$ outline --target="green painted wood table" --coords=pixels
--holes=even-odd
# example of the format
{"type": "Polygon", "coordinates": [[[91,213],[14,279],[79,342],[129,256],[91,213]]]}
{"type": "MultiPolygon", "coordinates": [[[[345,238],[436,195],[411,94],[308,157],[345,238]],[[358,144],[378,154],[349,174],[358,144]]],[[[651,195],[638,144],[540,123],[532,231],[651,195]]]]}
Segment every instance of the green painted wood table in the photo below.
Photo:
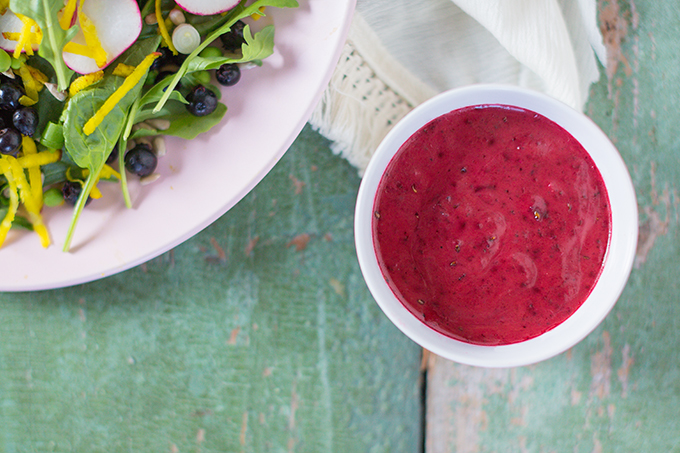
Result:
{"type": "Polygon", "coordinates": [[[421,373],[421,350],[389,323],[367,292],[356,261],[352,231],[353,207],[359,181],[354,168],[330,152],[329,143],[307,126],[277,166],[245,199],[206,230],[175,249],[132,270],[93,283],[45,292],[0,294],[0,452],[390,452],[542,452],[680,452],[680,305],[678,301],[679,210],[680,144],[677,139],[680,69],[678,29],[680,10],[672,1],[601,1],[599,13],[611,60],[599,83],[593,86],[587,112],[618,145],[635,182],[640,210],[640,243],[635,268],[621,300],[602,325],[574,349],[538,365],[507,370],[489,370],[462,366],[431,356],[421,373]]]}
{"type": "Polygon", "coordinates": [[[677,133],[680,116],[680,57],[678,53],[680,13],[677,2],[641,0],[620,1],[605,0],[598,3],[599,20],[608,52],[608,64],[599,82],[592,87],[586,113],[605,131],[617,146],[628,167],[636,189],[640,220],[639,243],[635,264],[628,284],[616,306],[600,327],[574,348],[559,356],[534,366],[505,370],[487,370],[456,365],[435,357],[429,361],[427,411],[427,453],[512,452],[680,452],[680,308],[678,260],[680,256],[679,218],[680,144],[677,133]]]}
{"type": "Polygon", "coordinates": [[[278,165],[242,202],[206,230],[174,250],[127,272],[85,285],[36,293],[0,293],[0,452],[417,452],[421,441],[420,350],[393,327],[372,301],[356,263],[352,231],[353,207],[359,181],[355,168],[330,153],[327,141],[306,127],[278,165]]]}

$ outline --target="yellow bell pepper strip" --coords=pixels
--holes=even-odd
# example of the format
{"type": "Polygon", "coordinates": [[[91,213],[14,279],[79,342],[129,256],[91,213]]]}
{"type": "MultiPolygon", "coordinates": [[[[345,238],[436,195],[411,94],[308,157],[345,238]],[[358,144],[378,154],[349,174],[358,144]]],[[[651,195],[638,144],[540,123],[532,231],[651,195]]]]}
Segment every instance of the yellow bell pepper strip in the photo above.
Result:
{"type": "Polygon", "coordinates": [[[27,169],[34,167],[38,167],[59,161],[61,158],[61,152],[58,150],[45,150],[47,151],[42,151],[35,154],[20,156],[22,157],[17,158],[17,162],[22,168],[27,169]]]}
{"type": "Polygon", "coordinates": [[[179,54],[173,44],[165,22],[162,16],[161,5],[161,0],[155,0],[155,13],[159,28],[160,33],[166,46],[172,51],[173,55],[179,54]]]}
{"type": "Polygon", "coordinates": [[[64,45],[63,51],[66,52],[91,58],[96,61],[99,54],[97,50],[89,47],[90,46],[71,41],[64,45]]]}
{"type": "Polygon", "coordinates": [[[13,222],[19,206],[20,196],[26,207],[30,220],[44,247],[49,246],[50,242],[49,234],[40,214],[42,203],[42,179],[39,174],[39,167],[60,160],[61,152],[57,150],[51,150],[34,153],[31,144],[24,143],[23,156],[18,158],[4,155],[0,158],[0,171],[8,181],[10,202],[8,211],[0,225],[0,246],[2,245],[13,222]],[[34,168],[38,171],[37,177],[40,185],[27,182],[23,169],[29,169],[29,179],[36,179],[34,168]],[[40,187],[40,194],[37,193],[36,187],[40,187]]]}
{"type": "MultiPolygon", "coordinates": [[[[106,179],[114,177],[120,181],[120,173],[119,173],[108,165],[104,164],[98,176],[90,193],[90,197],[91,197],[97,200],[103,196],[97,185],[102,177],[106,179]]],[[[88,175],[89,171],[86,169],[83,173],[84,177],[88,175]]]]}
{"type": "Polygon", "coordinates": [[[38,102],[25,95],[23,95],[19,98],[18,102],[23,106],[28,107],[36,104],[38,102]]]}
{"type": "Polygon", "coordinates": [[[117,76],[126,77],[130,75],[134,70],[134,66],[129,65],[122,63],[118,63],[120,64],[117,64],[112,73],[113,75],[117,76]]]}
{"type": "Polygon", "coordinates": [[[22,63],[19,68],[19,74],[22,80],[25,89],[26,95],[30,100],[37,102],[38,100],[38,93],[42,87],[33,77],[30,71],[24,63],[22,63]]]}
{"type": "Polygon", "coordinates": [[[152,64],[154,60],[160,56],[160,52],[153,52],[145,57],[144,59],[112,94],[108,97],[104,103],[90,119],[85,124],[83,128],[83,133],[88,136],[92,134],[102,121],[115,106],[142,78],[146,73],[152,64]]]}
{"type": "Polygon", "coordinates": [[[32,19],[26,16],[19,14],[16,15],[23,23],[19,38],[13,53],[13,58],[18,58],[22,51],[25,51],[27,55],[31,56],[33,54],[32,44],[40,44],[42,40],[42,32],[36,22],[32,19]]]}
{"type": "Polygon", "coordinates": [[[10,169],[18,190],[21,202],[23,203],[29,216],[29,219],[33,226],[34,230],[40,238],[42,247],[46,248],[50,245],[51,241],[46,227],[43,222],[40,212],[42,205],[42,190],[40,194],[40,204],[38,204],[32,193],[31,188],[27,180],[23,169],[15,158],[6,155],[6,160],[9,164],[10,169]]]}
{"type": "Polygon", "coordinates": [[[101,80],[104,75],[104,71],[98,71],[93,73],[84,75],[77,78],[73,81],[69,87],[69,95],[73,96],[80,91],[85,88],[101,80]]]}
{"type": "Polygon", "coordinates": [[[83,6],[84,0],[81,0],[78,15],[78,21],[85,38],[86,44],[89,49],[93,50],[94,54],[93,58],[98,67],[102,67],[106,65],[107,61],[107,53],[103,48],[97,34],[96,28],[94,24],[85,14],[83,10],[83,6]]]}
{"type": "Polygon", "coordinates": [[[77,0],[68,0],[68,2],[62,10],[62,14],[59,20],[60,27],[64,30],[68,30],[71,26],[75,12],[76,12],[77,0]]]}
{"type": "Polygon", "coordinates": [[[9,203],[8,210],[0,225],[0,247],[3,244],[14,220],[19,204],[19,198],[16,183],[13,176],[7,157],[3,156],[0,160],[0,170],[7,180],[9,188],[9,203]]]}
{"type": "Polygon", "coordinates": [[[107,178],[115,177],[116,179],[120,179],[121,177],[120,173],[118,172],[107,164],[105,164],[100,173],[99,177],[102,178],[109,179],[107,178]]]}
{"type": "Polygon", "coordinates": [[[258,21],[260,19],[264,16],[265,9],[264,5],[257,10],[259,11],[251,15],[251,17],[254,21],[258,21]]]}
{"type": "Polygon", "coordinates": [[[19,74],[25,87],[26,95],[20,96],[19,103],[24,106],[30,106],[36,104],[38,101],[38,93],[44,88],[44,84],[50,80],[42,72],[37,69],[23,63],[19,67],[19,74]]]}
{"type": "MultiPolygon", "coordinates": [[[[30,166],[28,170],[30,193],[37,207],[38,211],[42,208],[43,200],[42,193],[43,195],[42,176],[39,166],[30,166]]],[[[37,148],[32,138],[27,136],[22,136],[22,151],[25,156],[37,155],[37,148]]]]}
{"type": "MultiPolygon", "coordinates": [[[[21,40],[23,36],[21,32],[2,32],[2,36],[6,39],[12,41],[17,41],[21,40]]],[[[37,35],[33,34],[26,39],[28,43],[36,44],[40,44],[37,35]]],[[[31,50],[32,53],[32,47],[31,50]]]]}
{"type": "Polygon", "coordinates": [[[32,66],[25,64],[25,66],[28,70],[33,79],[37,84],[37,91],[41,91],[45,84],[49,82],[49,78],[42,72],[38,69],[32,66]]]}

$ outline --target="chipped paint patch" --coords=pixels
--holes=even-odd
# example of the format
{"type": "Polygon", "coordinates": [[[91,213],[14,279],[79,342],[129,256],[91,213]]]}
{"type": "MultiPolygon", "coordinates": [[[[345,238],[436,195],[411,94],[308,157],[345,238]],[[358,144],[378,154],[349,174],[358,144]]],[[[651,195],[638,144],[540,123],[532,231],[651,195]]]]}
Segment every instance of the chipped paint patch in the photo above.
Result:
{"type": "Polygon", "coordinates": [[[286,246],[288,248],[295,245],[295,250],[299,252],[300,251],[305,250],[311,238],[311,237],[308,233],[304,233],[294,237],[286,246]]]}
{"type": "Polygon", "coordinates": [[[241,428],[239,436],[239,442],[242,447],[246,446],[246,441],[248,422],[248,412],[244,411],[242,415],[242,421],[241,428]]]}
{"type": "Polygon", "coordinates": [[[219,261],[224,262],[226,261],[226,254],[223,248],[218,244],[217,240],[213,237],[210,237],[210,242],[217,254],[217,257],[219,261]]]}
{"type": "Polygon", "coordinates": [[[329,281],[330,286],[331,286],[336,294],[340,296],[345,297],[346,293],[345,290],[345,286],[341,282],[334,278],[331,278],[329,281]]]}
{"type": "Polygon", "coordinates": [[[628,393],[630,368],[634,363],[634,359],[631,355],[630,346],[627,342],[622,349],[622,363],[621,367],[617,370],[617,375],[622,387],[622,391],[621,394],[622,398],[626,398],[628,393]]]}
{"type": "Polygon", "coordinates": [[[624,55],[621,46],[627,35],[628,25],[619,8],[618,2],[615,0],[604,4],[600,0],[600,30],[602,34],[604,44],[607,50],[607,58],[606,73],[609,81],[608,85],[610,98],[612,93],[612,88],[611,83],[618,70],[620,64],[624,64],[624,71],[627,75],[631,74],[632,70],[628,61],[624,55]]]}
{"type": "Polygon", "coordinates": [[[299,398],[296,389],[296,384],[294,381],[291,393],[290,414],[288,428],[290,432],[290,436],[288,440],[288,452],[291,453],[295,450],[295,446],[297,442],[296,438],[294,434],[296,427],[296,413],[299,406],[299,398]]]}
{"type": "Polygon", "coordinates": [[[652,161],[650,170],[651,182],[651,196],[652,206],[644,206],[642,210],[647,218],[640,224],[638,236],[638,244],[634,263],[634,267],[638,269],[645,263],[650,252],[658,238],[667,234],[670,223],[670,218],[671,202],[669,190],[666,187],[660,196],[656,187],[656,165],[652,161]],[[662,220],[661,216],[655,206],[663,205],[665,212],[665,218],[662,220]]]}
{"type": "Polygon", "coordinates": [[[611,387],[611,377],[612,367],[611,363],[613,350],[612,349],[610,335],[606,330],[602,333],[603,345],[602,349],[591,356],[591,377],[592,377],[590,393],[591,397],[596,397],[601,400],[610,395],[611,387]]]}
{"type": "Polygon", "coordinates": [[[597,436],[597,433],[593,433],[593,448],[592,453],[602,453],[603,451],[602,443],[601,442],[597,436]]]}
{"type": "Polygon", "coordinates": [[[238,335],[241,329],[240,326],[238,326],[231,331],[229,340],[227,342],[228,345],[235,345],[237,341],[238,335]]]}
{"type": "MultiPolygon", "coordinates": [[[[481,450],[481,435],[489,426],[489,416],[484,408],[488,397],[495,394],[503,395],[510,385],[511,392],[527,388],[533,381],[524,378],[524,372],[513,369],[491,369],[459,365],[432,354],[428,354],[428,379],[427,411],[426,418],[426,451],[438,453],[475,453],[481,450]]],[[[512,409],[518,415],[512,420],[519,425],[525,424],[528,414],[527,406],[512,409]]],[[[513,400],[518,398],[514,395],[513,400]]]]}
{"type": "Polygon", "coordinates": [[[306,183],[297,179],[294,175],[290,174],[289,177],[293,184],[294,188],[294,192],[296,195],[301,194],[306,183]]]}
{"type": "Polygon", "coordinates": [[[255,236],[255,237],[249,239],[244,249],[245,256],[251,256],[252,253],[259,240],[259,236],[255,236]]]}

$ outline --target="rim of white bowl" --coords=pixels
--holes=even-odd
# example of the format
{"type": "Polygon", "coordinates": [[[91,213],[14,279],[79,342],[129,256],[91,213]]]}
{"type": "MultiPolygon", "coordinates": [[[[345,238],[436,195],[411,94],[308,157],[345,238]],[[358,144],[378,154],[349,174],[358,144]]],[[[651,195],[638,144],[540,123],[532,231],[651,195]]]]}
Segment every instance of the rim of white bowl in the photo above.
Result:
{"type": "Polygon", "coordinates": [[[355,211],[355,245],[361,270],[370,292],[386,316],[407,336],[426,349],[444,358],[463,364],[486,367],[516,367],[540,362],[563,352],[580,342],[601,323],[616,303],[626,284],[632,268],[638,237],[638,216],[635,190],[626,165],[615,147],[606,135],[590,118],[555,99],[539,92],[514,86],[487,84],[479,84],[450,90],[437,95],[414,109],[395,125],[377,148],[365,172],[359,189],[355,211]],[[612,215],[612,227],[609,246],[602,272],[593,290],[579,309],[560,325],[535,338],[515,344],[496,346],[480,346],[456,340],[432,330],[409,312],[396,297],[383,278],[374,249],[371,227],[375,194],[384,170],[401,145],[422,126],[438,116],[459,108],[482,104],[496,104],[513,105],[534,111],[557,123],[580,142],[593,159],[604,180],[609,196],[612,215]]]}

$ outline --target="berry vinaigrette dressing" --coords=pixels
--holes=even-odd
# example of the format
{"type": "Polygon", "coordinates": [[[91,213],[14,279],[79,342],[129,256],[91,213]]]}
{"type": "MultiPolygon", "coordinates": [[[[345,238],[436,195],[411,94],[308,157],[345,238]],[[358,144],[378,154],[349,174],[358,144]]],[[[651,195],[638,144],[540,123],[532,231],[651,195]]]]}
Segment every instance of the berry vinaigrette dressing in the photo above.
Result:
{"type": "Polygon", "coordinates": [[[492,345],[512,344],[536,337],[565,321],[585,301],[600,275],[610,236],[611,216],[608,197],[602,177],[584,148],[564,129],[543,116],[521,108],[499,105],[482,105],[455,110],[428,123],[409,138],[391,161],[380,183],[374,204],[373,237],[381,270],[390,287],[406,308],[434,330],[453,338],[473,344],[492,345]]]}

